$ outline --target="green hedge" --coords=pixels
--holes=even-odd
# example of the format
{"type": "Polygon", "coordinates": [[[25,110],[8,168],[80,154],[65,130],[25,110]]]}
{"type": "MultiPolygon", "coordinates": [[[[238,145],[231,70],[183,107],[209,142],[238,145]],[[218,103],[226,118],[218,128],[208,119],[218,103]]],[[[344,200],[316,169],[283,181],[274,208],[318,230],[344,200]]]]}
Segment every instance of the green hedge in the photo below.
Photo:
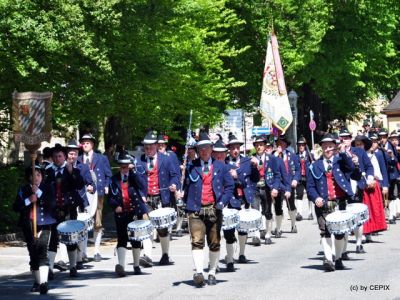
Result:
{"type": "Polygon", "coordinates": [[[0,234],[16,232],[18,230],[17,223],[18,218],[18,214],[14,212],[13,208],[13,204],[15,200],[18,188],[23,181],[23,167],[7,166],[0,168],[0,230],[0,234]]]}

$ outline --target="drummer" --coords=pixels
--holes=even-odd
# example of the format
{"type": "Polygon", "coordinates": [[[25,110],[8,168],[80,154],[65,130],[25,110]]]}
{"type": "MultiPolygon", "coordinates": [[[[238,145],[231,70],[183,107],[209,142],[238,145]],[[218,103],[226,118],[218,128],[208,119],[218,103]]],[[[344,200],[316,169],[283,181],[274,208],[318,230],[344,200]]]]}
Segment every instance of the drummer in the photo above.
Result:
{"type": "Polygon", "coordinates": [[[228,167],[223,163],[217,160],[211,158],[213,144],[205,132],[200,132],[199,140],[197,144],[197,148],[199,152],[199,158],[193,161],[186,173],[185,183],[186,185],[184,199],[186,202],[186,209],[188,216],[192,248],[192,254],[196,272],[193,277],[194,282],[196,286],[201,287],[205,285],[205,281],[203,273],[205,239],[207,239],[209,250],[209,264],[208,285],[216,285],[216,280],[215,275],[220,253],[220,234],[222,223],[222,208],[229,202],[232,197],[234,189],[234,183],[228,167]]]}
{"type": "MultiPolygon", "coordinates": [[[[95,184],[91,175],[90,172],[89,166],[77,160],[78,158],[80,146],[76,141],[77,140],[71,139],[66,146],[67,150],[67,162],[72,163],[73,167],[79,169],[80,173],[84,180],[85,186],[79,193],[83,200],[82,205],[78,207],[80,213],[86,212],[89,205],[89,203],[86,192],[90,193],[94,193],[96,189],[95,184]]],[[[83,269],[83,255],[86,254],[87,245],[88,237],[88,232],[86,232],[84,240],[79,243],[78,251],[77,256],[77,270],[83,269]]]]}
{"type": "MultiPolygon", "coordinates": [[[[365,150],[359,147],[354,147],[354,143],[361,144],[368,143],[368,150],[372,143],[367,137],[359,135],[356,137],[352,146],[352,137],[347,128],[342,128],[339,134],[340,139],[344,147],[346,153],[353,161],[355,167],[353,172],[345,171],[345,176],[350,182],[354,196],[348,200],[348,203],[363,203],[364,190],[367,188],[373,189],[375,184],[374,175],[374,170],[370,160],[365,150]]],[[[365,253],[362,244],[363,226],[359,226],[354,229],[354,234],[356,238],[356,253],[365,253]]],[[[347,253],[347,247],[348,235],[346,234],[342,260],[349,260],[347,253]]]]}
{"type": "MultiPolygon", "coordinates": [[[[148,210],[141,196],[145,191],[145,184],[144,177],[137,174],[134,165],[132,164],[131,157],[121,152],[117,161],[119,165],[119,172],[112,176],[110,184],[108,202],[114,212],[114,217],[116,225],[118,241],[117,246],[118,263],[115,267],[115,271],[118,277],[125,277],[125,262],[126,250],[128,239],[128,235],[127,230],[128,224],[136,219],[148,219],[147,214],[148,210]]],[[[132,250],[134,265],[134,275],[142,274],[139,264],[140,260],[140,256],[141,242],[131,240],[132,250]]]]}
{"type": "Polygon", "coordinates": [[[32,168],[30,167],[25,170],[25,178],[28,184],[23,185],[19,188],[16,200],[14,204],[14,210],[20,213],[18,225],[21,227],[28,250],[30,259],[30,266],[34,279],[34,283],[30,292],[40,292],[40,294],[46,294],[48,290],[48,270],[49,272],[47,246],[49,242],[52,229],[55,225],[56,221],[53,216],[54,215],[55,205],[54,193],[50,186],[43,181],[43,172],[40,166],[35,166],[34,176],[32,176],[32,168]],[[33,217],[33,203],[36,203],[37,227],[38,239],[34,238],[31,222],[33,217]]]}
{"type": "Polygon", "coordinates": [[[325,134],[320,142],[323,152],[323,157],[310,165],[309,172],[307,172],[307,193],[308,197],[315,205],[315,211],[318,224],[320,231],[324,253],[323,266],[326,272],[337,270],[343,270],[344,268],[341,257],[344,245],[344,234],[339,235],[335,235],[335,254],[336,260],[334,265],[333,260],[331,234],[326,225],[326,216],[334,211],[337,206],[345,204],[348,198],[354,196],[350,183],[346,178],[344,172],[346,170],[354,170],[354,164],[351,158],[346,154],[344,144],[340,145],[339,150],[337,154],[335,137],[330,134],[325,134]]]}
{"type": "MultiPolygon", "coordinates": [[[[52,167],[46,170],[46,182],[51,185],[55,192],[56,212],[57,225],[66,220],[77,220],[77,207],[85,205],[80,192],[85,188],[84,180],[79,169],[74,167],[72,163],[66,161],[66,149],[59,144],[57,144],[53,149],[53,163],[52,167]]],[[[51,236],[49,247],[49,278],[53,279],[53,270],[55,257],[57,252],[58,238],[58,232],[54,226],[51,236]]],[[[77,245],[67,245],[70,271],[70,277],[77,277],[77,271],[76,267],[77,257],[77,245]]]]}
{"type": "MultiPolygon", "coordinates": [[[[180,188],[180,181],[179,174],[176,167],[172,164],[170,159],[165,155],[157,151],[157,136],[154,131],[149,131],[144,138],[143,143],[145,152],[136,163],[138,173],[145,178],[146,191],[141,194],[145,199],[147,205],[150,210],[154,210],[163,207],[169,207],[172,205],[171,198],[171,192],[174,193],[180,188]]],[[[162,256],[159,262],[159,265],[167,265],[171,263],[169,257],[169,248],[170,238],[168,228],[161,229],[156,229],[159,236],[162,252],[162,256]]],[[[145,267],[153,267],[152,254],[152,241],[148,239],[143,241],[144,255],[140,261],[141,265],[145,267]]]]}
{"type": "MultiPolygon", "coordinates": [[[[230,133],[228,137],[228,141],[227,146],[229,150],[229,155],[225,162],[229,166],[231,175],[234,180],[235,186],[234,194],[228,203],[228,208],[241,209],[242,205],[246,208],[250,208],[250,205],[253,203],[256,190],[256,186],[260,177],[257,167],[258,161],[255,157],[250,158],[240,155],[240,148],[243,143],[242,141],[238,140],[234,134],[230,133]]],[[[235,271],[233,263],[234,243],[236,242],[235,229],[231,229],[229,230],[224,230],[224,236],[226,240],[227,254],[226,262],[228,272],[233,272],[235,271]]],[[[238,263],[248,263],[244,253],[247,239],[247,233],[240,232],[238,233],[239,243],[239,256],[238,263]]],[[[256,245],[260,246],[260,239],[257,235],[256,245]]]]}

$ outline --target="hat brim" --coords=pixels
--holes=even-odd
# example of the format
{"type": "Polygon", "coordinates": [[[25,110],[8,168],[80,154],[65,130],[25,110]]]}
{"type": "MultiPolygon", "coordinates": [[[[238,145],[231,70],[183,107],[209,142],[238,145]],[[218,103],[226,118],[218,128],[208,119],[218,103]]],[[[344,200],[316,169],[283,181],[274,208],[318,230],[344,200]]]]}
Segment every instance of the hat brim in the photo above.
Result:
{"type": "Polygon", "coordinates": [[[87,141],[88,140],[93,142],[94,143],[97,141],[93,138],[85,137],[86,138],[82,138],[78,141],[81,143],[84,141],[87,141]]]}
{"type": "Polygon", "coordinates": [[[203,140],[201,141],[200,141],[196,143],[196,147],[201,148],[199,147],[204,147],[210,145],[208,146],[213,146],[213,142],[212,144],[211,140],[203,140]]]}
{"type": "Polygon", "coordinates": [[[213,147],[213,152],[226,152],[229,150],[227,148],[213,147]]]}
{"type": "Polygon", "coordinates": [[[118,160],[117,162],[120,166],[121,165],[131,164],[131,160],[127,159],[120,159],[122,160],[118,160]]]}
{"type": "Polygon", "coordinates": [[[324,143],[331,142],[335,144],[337,144],[336,140],[331,138],[324,138],[326,139],[322,139],[319,143],[319,145],[322,145],[324,143]]]}
{"type": "Polygon", "coordinates": [[[227,145],[227,146],[237,144],[242,145],[245,143],[239,140],[232,140],[228,142],[227,145]]]}
{"type": "Polygon", "coordinates": [[[157,140],[152,140],[144,139],[142,142],[143,145],[156,144],[157,142],[157,140]]]}

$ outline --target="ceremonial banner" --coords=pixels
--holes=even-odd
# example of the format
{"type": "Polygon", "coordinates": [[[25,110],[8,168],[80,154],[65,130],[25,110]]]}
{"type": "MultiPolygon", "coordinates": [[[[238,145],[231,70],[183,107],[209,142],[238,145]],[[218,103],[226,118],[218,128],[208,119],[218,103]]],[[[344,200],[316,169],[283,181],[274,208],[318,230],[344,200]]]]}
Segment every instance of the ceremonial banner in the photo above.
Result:
{"type": "Polygon", "coordinates": [[[260,104],[260,110],[262,118],[262,126],[264,127],[269,126],[269,122],[271,121],[273,125],[283,132],[285,132],[292,122],[293,118],[285,85],[282,67],[280,59],[277,40],[275,35],[273,33],[268,39],[267,49],[263,77],[262,90],[260,104]]]}
{"type": "Polygon", "coordinates": [[[13,92],[13,130],[15,142],[22,142],[26,145],[37,145],[44,141],[50,141],[52,128],[51,123],[51,102],[53,94],[50,92],[39,93],[35,92],[25,92],[23,93],[13,92]]]}

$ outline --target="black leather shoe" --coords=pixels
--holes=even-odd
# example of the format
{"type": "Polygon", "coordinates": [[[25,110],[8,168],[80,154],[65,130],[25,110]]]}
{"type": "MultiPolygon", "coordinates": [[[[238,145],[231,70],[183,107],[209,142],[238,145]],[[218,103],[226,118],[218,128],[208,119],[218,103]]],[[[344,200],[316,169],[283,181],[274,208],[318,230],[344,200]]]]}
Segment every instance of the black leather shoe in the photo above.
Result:
{"type": "Polygon", "coordinates": [[[335,262],[335,269],[338,270],[344,270],[345,267],[344,266],[342,262],[342,259],[337,259],[335,262]]]}
{"type": "Polygon", "coordinates": [[[72,267],[74,268],[70,269],[70,275],[68,276],[73,277],[78,277],[78,275],[76,267],[72,267]]]}
{"type": "Polygon", "coordinates": [[[50,281],[54,279],[54,272],[53,271],[49,269],[48,276],[48,280],[50,281]]]}
{"type": "Polygon", "coordinates": [[[142,272],[139,266],[135,266],[137,267],[134,267],[134,275],[141,275],[142,273],[142,272]]]}
{"type": "Polygon", "coordinates": [[[159,262],[159,265],[169,265],[170,263],[169,257],[168,254],[164,253],[162,256],[162,257],[159,262]]]}
{"type": "Polygon", "coordinates": [[[47,294],[48,290],[48,286],[47,282],[45,283],[40,284],[39,291],[40,289],[40,294],[47,294]]]}
{"type": "Polygon", "coordinates": [[[356,253],[360,254],[365,253],[366,253],[362,245],[358,246],[356,246],[356,253]]]}
{"type": "Polygon", "coordinates": [[[62,272],[63,271],[69,270],[68,269],[68,265],[63,261],[61,260],[59,261],[54,264],[54,268],[55,268],[62,272]]]}
{"type": "Polygon", "coordinates": [[[148,256],[144,255],[141,257],[140,258],[139,262],[140,266],[141,266],[145,268],[149,268],[153,266],[153,262],[152,261],[148,256]]]}
{"type": "Polygon", "coordinates": [[[34,283],[30,291],[31,292],[38,292],[40,291],[39,286],[40,286],[39,283],[35,282],[34,283]]]}
{"type": "Polygon", "coordinates": [[[276,231],[275,238],[281,238],[282,234],[282,231],[276,231]]]}
{"type": "Polygon", "coordinates": [[[266,238],[265,241],[265,245],[271,245],[272,243],[272,242],[271,238],[266,238]]]}
{"type": "Polygon", "coordinates": [[[82,270],[83,268],[83,262],[77,262],[76,267],[77,270],[82,270]]]}
{"type": "Polygon", "coordinates": [[[227,266],[226,271],[229,272],[235,272],[234,263],[232,262],[228,263],[227,266]]]}
{"type": "Polygon", "coordinates": [[[197,287],[202,287],[206,284],[205,283],[204,277],[202,273],[196,273],[196,275],[195,273],[193,277],[194,283],[195,283],[197,287]]]}
{"type": "Polygon", "coordinates": [[[122,265],[118,264],[115,267],[115,273],[116,273],[118,277],[124,277],[126,276],[125,271],[122,265]]]}
{"type": "Polygon", "coordinates": [[[208,278],[208,285],[213,286],[211,285],[216,285],[216,279],[214,275],[209,275],[208,278]]]}
{"type": "Polygon", "coordinates": [[[347,252],[343,252],[345,253],[342,253],[341,260],[345,261],[349,261],[350,259],[350,257],[349,257],[347,252]]]}
{"type": "Polygon", "coordinates": [[[94,261],[96,262],[100,262],[102,259],[101,255],[98,253],[94,255],[94,261]]]}
{"type": "Polygon", "coordinates": [[[242,264],[246,264],[247,263],[247,259],[246,259],[245,255],[240,255],[238,259],[238,263],[242,264]]]}
{"type": "Polygon", "coordinates": [[[252,244],[255,246],[260,246],[261,244],[260,238],[256,237],[253,237],[252,240],[252,244]]]}
{"type": "Polygon", "coordinates": [[[302,221],[303,218],[301,214],[299,213],[297,213],[296,217],[296,221],[302,221]]]}
{"type": "Polygon", "coordinates": [[[334,268],[333,262],[330,261],[326,259],[324,259],[323,264],[324,269],[326,272],[330,272],[335,271],[335,266],[334,268]]]}

